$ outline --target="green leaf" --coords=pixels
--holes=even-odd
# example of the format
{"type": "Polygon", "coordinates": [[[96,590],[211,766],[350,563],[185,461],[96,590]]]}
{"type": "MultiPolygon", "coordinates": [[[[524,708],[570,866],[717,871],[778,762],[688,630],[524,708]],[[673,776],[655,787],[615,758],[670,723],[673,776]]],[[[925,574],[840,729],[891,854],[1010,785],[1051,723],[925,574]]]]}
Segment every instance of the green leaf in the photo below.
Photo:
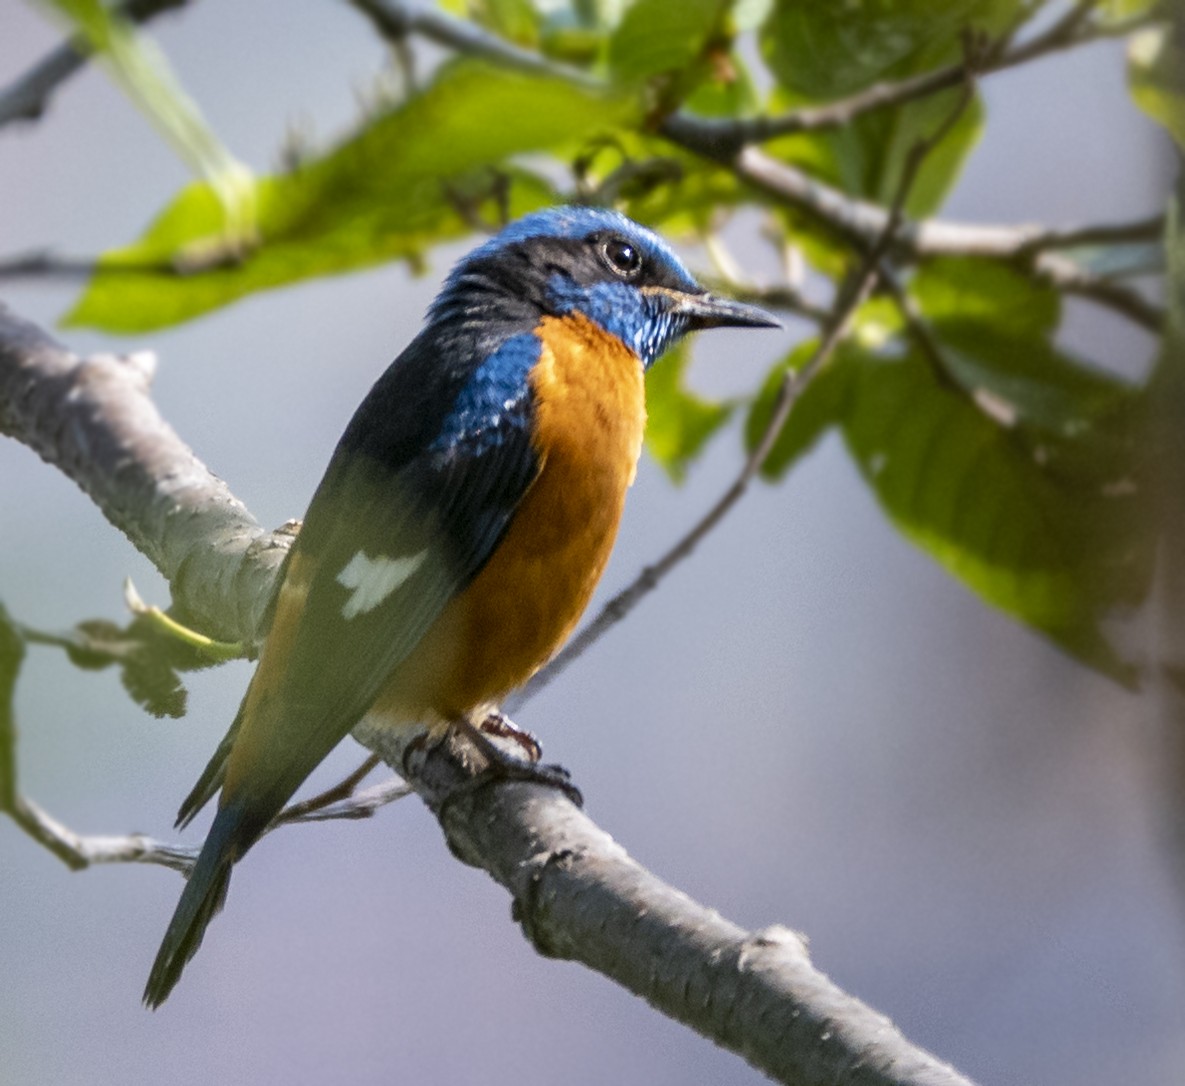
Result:
{"type": "Polygon", "coordinates": [[[940,321],[954,318],[988,322],[1003,321],[1017,338],[1047,337],[1056,331],[1060,318],[1060,298],[1055,288],[1036,283],[1029,277],[998,261],[967,258],[945,258],[922,265],[909,286],[927,317],[940,321]]]}
{"type": "Polygon", "coordinates": [[[769,66],[782,85],[809,100],[826,100],[858,92],[885,77],[898,77],[931,65],[953,61],[960,55],[962,30],[971,25],[994,31],[1008,24],[1022,7],[1022,0],[846,0],[783,0],[777,3],[762,29],[761,45],[769,66]]]}
{"type": "MultiPolygon", "coordinates": [[[[888,206],[896,196],[908,157],[917,143],[933,136],[958,106],[962,90],[951,90],[889,109],[864,113],[844,128],[817,134],[817,140],[829,147],[833,163],[831,179],[848,193],[888,206]]],[[[906,199],[905,211],[913,218],[927,217],[937,211],[957,180],[965,160],[982,135],[986,118],[980,97],[974,96],[942,139],[925,157],[906,199]]]]}
{"type": "Polygon", "coordinates": [[[204,119],[196,103],[185,92],[161,49],[121,13],[97,0],[42,0],[43,5],[58,11],[84,37],[117,84],[160,131],[184,161],[207,182],[220,201],[223,244],[238,250],[253,242],[255,234],[252,172],[230,153],[204,119]]]}
{"type": "Polygon", "coordinates": [[[678,4],[665,0],[637,0],[627,11],[609,43],[610,64],[616,78],[624,82],[639,81],[661,74],[682,71],[701,59],[710,42],[720,34],[724,20],[730,9],[732,0],[679,0],[678,4]]]}
{"type": "Polygon", "coordinates": [[[502,37],[526,47],[534,47],[538,42],[542,15],[531,0],[448,0],[444,5],[450,13],[489,30],[502,37]]]}
{"type": "Polygon", "coordinates": [[[1078,658],[1123,682],[1133,682],[1134,671],[1109,644],[1102,625],[1117,606],[1137,599],[1147,582],[1150,557],[1130,532],[1135,488],[1105,486],[1102,479],[1065,477],[1050,469],[1038,450],[1016,440],[1015,433],[980,410],[967,395],[936,377],[932,364],[913,346],[894,361],[868,357],[856,372],[843,430],[849,449],[888,515],[901,530],[983,598],[1043,632],[1078,658]]]}
{"type": "Polygon", "coordinates": [[[468,61],[446,66],[428,89],[399,107],[368,122],[361,131],[334,150],[287,173],[260,179],[255,187],[261,245],[236,263],[218,259],[223,238],[218,200],[204,182],[184,188],[135,244],[105,255],[99,270],[66,321],[121,332],[141,332],[187,320],[256,291],[399,258],[418,259],[427,247],[468,232],[471,226],[458,205],[476,192],[498,193],[495,169],[510,180],[509,211],[515,215],[555,199],[549,184],[509,162],[518,154],[542,151],[559,152],[599,133],[637,121],[637,108],[631,98],[579,88],[565,81],[505,71],[468,61]],[[177,275],[174,265],[204,268],[191,274],[177,275]]]}
{"type": "Polygon", "coordinates": [[[1128,50],[1129,78],[1133,99],[1151,117],[1166,128],[1180,149],[1185,150],[1185,48],[1175,36],[1173,27],[1148,28],[1130,37],[1128,50]]]}
{"type": "Polygon", "coordinates": [[[1020,273],[1000,263],[969,259],[951,259],[932,262],[919,271],[910,287],[932,329],[943,358],[945,376],[954,380],[980,408],[1005,425],[1025,427],[1039,433],[1039,440],[1073,437],[1085,431],[1129,396],[1131,387],[1056,348],[1051,340],[1060,319],[1060,298],[1053,288],[1036,284],[1020,273]]]}
{"type": "Polygon", "coordinates": [[[647,414],[646,445],[650,453],[675,482],[684,480],[689,465],[706,443],[727,421],[735,408],[735,404],[707,400],[687,388],[684,382],[686,369],[691,357],[689,348],[684,344],[669,352],[648,371],[646,379],[647,414]]]}

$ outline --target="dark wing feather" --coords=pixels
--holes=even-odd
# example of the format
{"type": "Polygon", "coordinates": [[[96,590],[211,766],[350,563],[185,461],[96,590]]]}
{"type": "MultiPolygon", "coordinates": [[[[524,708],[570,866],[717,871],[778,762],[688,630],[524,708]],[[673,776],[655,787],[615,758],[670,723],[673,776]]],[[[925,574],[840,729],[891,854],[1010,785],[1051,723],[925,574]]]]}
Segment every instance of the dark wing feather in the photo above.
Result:
{"type": "Polygon", "coordinates": [[[524,369],[517,395],[495,401],[494,410],[457,423],[457,392],[480,366],[433,358],[440,339],[422,334],[380,380],[345,433],[286,564],[269,637],[247,696],[229,732],[181,810],[186,821],[221,787],[220,808],[155,960],[144,998],[154,1008],[166,999],[224,901],[232,866],[247,851],[303,780],[369,709],[393,667],[408,654],[449,600],[481,570],[502,537],[541,466],[531,442],[532,401],[524,375],[538,355],[538,341],[526,334],[509,341],[524,369]],[[342,583],[342,573],[359,553],[392,559],[423,554],[411,575],[366,608],[350,609],[351,585],[342,583]],[[268,652],[281,642],[287,651],[268,652]]]}
{"type": "MultiPolygon", "coordinates": [[[[413,649],[449,600],[478,574],[508,528],[514,512],[538,472],[539,461],[531,441],[533,402],[524,381],[518,397],[498,403],[498,410],[458,430],[453,418],[445,441],[440,440],[446,410],[456,400],[458,380],[448,371],[426,365],[426,353],[441,344],[420,339],[390,368],[355,415],[310,506],[286,570],[313,570],[277,686],[258,702],[261,720],[243,721],[243,709],[181,810],[179,818],[188,822],[229,776],[250,781],[235,805],[245,810],[239,854],[252,842],[310,772],[370,708],[392,669],[413,649]],[[347,616],[352,590],[339,579],[357,554],[394,560],[423,555],[417,569],[374,607],[347,616]],[[232,754],[241,733],[250,751],[232,754]]],[[[534,336],[519,336],[511,346],[524,354],[524,372],[539,352],[534,336]]]]}

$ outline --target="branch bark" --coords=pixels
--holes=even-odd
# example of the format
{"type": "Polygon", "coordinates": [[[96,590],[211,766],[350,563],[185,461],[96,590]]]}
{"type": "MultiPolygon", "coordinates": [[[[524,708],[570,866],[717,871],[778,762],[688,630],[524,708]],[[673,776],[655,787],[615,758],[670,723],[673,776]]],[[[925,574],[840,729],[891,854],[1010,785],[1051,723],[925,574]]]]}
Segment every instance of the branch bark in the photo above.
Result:
{"type": "Polygon", "coordinates": [[[255,643],[276,575],[294,533],[290,527],[267,533],[221,480],[211,473],[160,415],[148,392],[156,361],[150,353],[80,357],[0,303],[0,432],[25,444],[79,485],[106,517],[160,570],[172,587],[175,606],[194,624],[224,640],[255,643]]]}
{"type": "MultiPolygon", "coordinates": [[[[901,1036],[884,1017],[844,993],[811,965],[803,941],[782,927],[749,934],[650,875],[573,805],[563,791],[534,783],[483,777],[480,756],[451,742],[431,749],[384,747],[384,738],[359,732],[355,737],[403,772],[439,818],[450,846],[464,861],[483,868],[510,891],[526,935],[541,952],[584,962],[785,1083],[851,1086],[969,1086],[967,1079],[901,1036]]],[[[163,421],[149,397],[144,357],[77,356],[8,310],[0,310],[0,431],[27,444],[74,480],[171,582],[179,602],[217,629],[252,635],[268,598],[282,546],[271,543],[247,511],[163,421]]],[[[189,852],[142,838],[82,838],[19,799],[12,757],[0,758],[0,806],[61,858],[98,862],[147,860],[182,868],[189,852]]],[[[15,730],[8,705],[0,705],[0,724],[15,745],[15,730]]]]}

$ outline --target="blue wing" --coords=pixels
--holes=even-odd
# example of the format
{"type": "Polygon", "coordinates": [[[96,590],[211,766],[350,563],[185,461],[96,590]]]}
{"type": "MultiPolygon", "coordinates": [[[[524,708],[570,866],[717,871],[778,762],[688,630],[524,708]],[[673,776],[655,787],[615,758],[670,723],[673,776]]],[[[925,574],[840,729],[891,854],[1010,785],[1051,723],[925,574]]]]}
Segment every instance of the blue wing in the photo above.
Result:
{"type": "Polygon", "coordinates": [[[245,777],[246,788],[233,787],[240,810],[240,852],[253,841],[310,772],[370,708],[391,670],[412,651],[444,606],[478,574],[500,541],[540,465],[531,441],[533,403],[526,376],[539,355],[539,341],[530,333],[510,337],[479,363],[441,365],[439,337],[421,334],[379,381],[352,420],[315,495],[285,567],[275,601],[272,627],[260,664],[234,725],[180,810],[178,821],[186,824],[222,786],[230,763],[232,784],[245,777]]]}

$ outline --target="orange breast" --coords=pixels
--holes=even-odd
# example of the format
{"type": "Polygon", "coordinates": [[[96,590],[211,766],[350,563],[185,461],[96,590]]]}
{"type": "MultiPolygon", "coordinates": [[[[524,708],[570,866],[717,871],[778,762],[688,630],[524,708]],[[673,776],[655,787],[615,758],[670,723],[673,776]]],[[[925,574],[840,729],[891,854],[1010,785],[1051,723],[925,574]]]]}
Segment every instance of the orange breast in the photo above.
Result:
{"type": "Polygon", "coordinates": [[[375,707],[380,714],[411,719],[450,719],[494,703],[527,680],[565,642],[586,607],[608,560],[641,447],[645,416],[642,370],[635,353],[584,317],[544,318],[539,330],[544,349],[530,376],[537,405],[535,444],[542,470],[518,509],[500,547],[468,589],[451,602],[412,654],[400,665],[375,707]]]}

